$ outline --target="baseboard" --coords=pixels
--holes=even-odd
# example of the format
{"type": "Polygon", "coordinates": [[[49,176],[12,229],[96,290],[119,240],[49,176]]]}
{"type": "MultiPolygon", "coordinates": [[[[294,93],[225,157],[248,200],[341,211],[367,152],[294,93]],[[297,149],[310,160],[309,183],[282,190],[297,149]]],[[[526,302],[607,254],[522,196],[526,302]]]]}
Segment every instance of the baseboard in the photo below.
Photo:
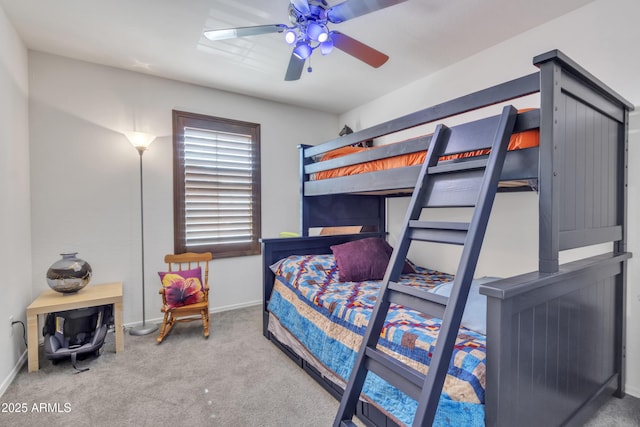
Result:
{"type": "MultiPolygon", "coordinates": [[[[229,305],[220,307],[210,308],[210,313],[212,314],[235,310],[240,309],[257,306],[262,304],[262,300],[256,300],[258,301],[253,301],[242,303],[229,305]]],[[[125,330],[142,325],[142,321],[126,323],[123,326],[125,330]]],[[[163,320],[162,316],[151,319],[145,319],[145,323],[150,323],[161,324],[163,320]]]]}
{"type": "Polygon", "coordinates": [[[221,307],[217,307],[213,309],[210,310],[211,313],[217,313],[246,308],[255,306],[260,305],[262,304],[262,300],[258,300],[258,301],[249,302],[237,304],[230,305],[221,307]]]}
{"type": "Polygon", "coordinates": [[[0,398],[4,394],[17,375],[20,370],[27,360],[27,356],[28,354],[26,349],[20,357],[12,370],[9,374],[0,385],[0,398]]]}
{"type": "Polygon", "coordinates": [[[640,388],[627,385],[625,387],[625,393],[630,395],[634,397],[640,398],[640,388]]]}

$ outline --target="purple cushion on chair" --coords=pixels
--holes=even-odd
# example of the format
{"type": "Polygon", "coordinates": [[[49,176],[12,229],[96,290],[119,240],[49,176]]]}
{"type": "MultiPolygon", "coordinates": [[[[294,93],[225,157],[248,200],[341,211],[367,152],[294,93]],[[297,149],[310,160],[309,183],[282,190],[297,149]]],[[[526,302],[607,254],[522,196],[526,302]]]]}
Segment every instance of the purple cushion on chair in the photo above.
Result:
{"type": "Polygon", "coordinates": [[[169,272],[158,272],[165,290],[165,298],[169,307],[174,308],[204,301],[204,294],[201,279],[201,267],[195,269],[169,272]]]}

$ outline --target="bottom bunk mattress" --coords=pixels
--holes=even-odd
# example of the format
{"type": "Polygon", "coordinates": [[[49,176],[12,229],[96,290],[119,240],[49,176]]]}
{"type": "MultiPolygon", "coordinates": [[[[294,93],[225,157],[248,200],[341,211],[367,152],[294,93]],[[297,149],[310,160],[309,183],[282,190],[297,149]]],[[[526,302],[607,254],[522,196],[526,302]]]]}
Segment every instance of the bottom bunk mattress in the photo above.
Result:
{"type": "MultiPolygon", "coordinates": [[[[337,264],[333,255],[296,255],[283,259],[273,267],[276,278],[268,306],[271,319],[276,318],[278,322],[270,322],[270,331],[277,337],[287,334],[282,341],[292,348],[301,347],[298,352],[304,359],[313,358],[311,362],[329,379],[342,386],[349,377],[380,287],[380,281],[340,282],[337,264]]],[[[434,424],[438,426],[484,426],[484,402],[486,343],[484,334],[462,327],[459,332],[434,424]]],[[[386,320],[378,346],[383,351],[417,370],[426,373],[440,326],[440,320],[393,304],[386,320]]],[[[363,399],[375,406],[398,424],[411,425],[418,403],[369,371],[363,390],[363,399]]],[[[402,274],[400,281],[403,285],[435,290],[450,283],[454,277],[448,274],[412,265],[415,273],[402,274]]]]}

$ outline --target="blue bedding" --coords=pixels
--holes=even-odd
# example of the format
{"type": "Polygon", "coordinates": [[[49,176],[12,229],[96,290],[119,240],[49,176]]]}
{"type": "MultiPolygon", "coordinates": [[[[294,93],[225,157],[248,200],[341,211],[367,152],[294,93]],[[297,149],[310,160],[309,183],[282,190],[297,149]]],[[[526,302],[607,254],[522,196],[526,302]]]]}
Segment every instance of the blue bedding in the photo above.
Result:
{"type": "MultiPolygon", "coordinates": [[[[333,255],[290,256],[274,267],[276,281],[268,306],[269,311],[278,318],[281,325],[297,338],[323,366],[346,381],[349,376],[380,286],[380,281],[350,282],[339,282],[336,262],[333,255]]],[[[461,327],[435,420],[434,426],[484,426],[484,393],[486,344],[484,335],[461,327]]],[[[379,340],[379,349],[422,372],[426,372],[441,321],[393,304],[379,340]]],[[[400,424],[411,425],[417,405],[416,402],[374,374],[369,372],[363,389],[364,397],[400,424]]],[[[416,273],[401,275],[400,284],[430,289],[453,279],[451,275],[416,266],[416,273]]]]}

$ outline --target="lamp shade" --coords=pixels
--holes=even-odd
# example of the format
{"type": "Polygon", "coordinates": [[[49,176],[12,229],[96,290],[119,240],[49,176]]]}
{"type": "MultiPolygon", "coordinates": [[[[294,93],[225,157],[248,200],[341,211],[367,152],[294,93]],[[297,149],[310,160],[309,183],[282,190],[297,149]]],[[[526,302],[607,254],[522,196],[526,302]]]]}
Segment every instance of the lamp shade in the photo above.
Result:
{"type": "Polygon", "coordinates": [[[129,140],[134,147],[138,150],[142,150],[142,151],[146,150],[151,143],[155,140],[156,136],[151,134],[146,133],[137,131],[130,131],[125,133],[125,135],[129,140]]]}
{"type": "Polygon", "coordinates": [[[302,41],[298,42],[293,52],[294,55],[300,59],[303,60],[307,59],[310,55],[311,55],[312,51],[311,47],[307,42],[302,41]]]}
{"type": "Polygon", "coordinates": [[[323,41],[320,45],[320,50],[322,55],[328,55],[332,51],[334,46],[333,41],[331,38],[327,38],[327,40],[323,41]]]}
{"type": "Polygon", "coordinates": [[[328,37],[328,31],[326,27],[322,24],[313,21],[308,24],[307,29],[307,36],[312,40],[320,42],[326,41],[328,37]]]}

